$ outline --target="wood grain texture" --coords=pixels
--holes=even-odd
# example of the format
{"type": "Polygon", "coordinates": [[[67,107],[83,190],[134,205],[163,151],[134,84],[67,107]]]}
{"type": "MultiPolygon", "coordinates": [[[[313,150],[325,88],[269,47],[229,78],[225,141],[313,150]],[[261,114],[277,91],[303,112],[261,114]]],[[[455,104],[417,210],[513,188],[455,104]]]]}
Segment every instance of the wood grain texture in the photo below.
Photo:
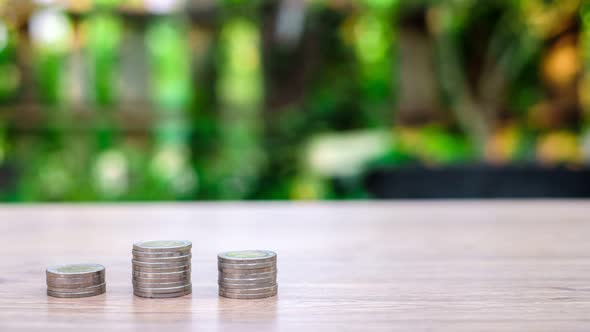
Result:
{"type": "Polygon", "coordinates": [[[476,202],[291,203],[128,205],[29,205],[0,207],[0,331],[15,330],[178,330],[266,331],[270,330],[349,331],[590,331],[590,201],[476,202]],[[133,297],[131,281],[131,250],[134,240],[167,238],[193,240],[193,295],[175,299],[152,300],[133,297]],[[275,298],[248,301],[224,299],[217,296],[216,252],[247,248],[271,249],[278,253],[279,295],[275,298]],[[97,297],[81,299],[56,299],[45,296],[45,269],[48,265],[71,262],[96,262],[107,266],[107,293],[97,297]]]}

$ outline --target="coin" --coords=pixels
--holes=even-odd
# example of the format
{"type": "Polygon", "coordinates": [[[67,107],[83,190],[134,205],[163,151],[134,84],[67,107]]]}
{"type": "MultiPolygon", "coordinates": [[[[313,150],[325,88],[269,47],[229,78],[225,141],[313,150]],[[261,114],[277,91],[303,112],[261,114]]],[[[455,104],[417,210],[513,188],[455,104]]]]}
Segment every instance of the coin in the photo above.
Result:
{"type": "Polygon", "coordinates": [[[173,287],[168,287],[152,288],[154,287],[146,288],[136,287],[135,286],[134,291],[142,293],[155,293],[153,294],[160,293],[175,293],[187,291],[192,289],[192,285],[188,284],[190,285],[177,286],[173,287]]]}
{"type": "Polygon", "coordinates": [[[231,293],[225,292],[220,290],[219,293],[220,296],[233,299],[259,299],[271,297],[276,295],[277,293],[276,291],[274,292],[255,294],[241,294],[231,293]]]}
{"type": "Polygon", "coordinates": [[[277,274],[277,271],[261,272],[254,271],[254,273],[251,269],[250,271],[239,270],[238,269],[239,273],[230,273],[224,272],[225,270],[223,271],[219,271],[219,277],[227,278],[242,279],[247,278],[251,279],[260,278],[275,278],[277,274]]]}
{"type": "Polygon", "coordinates": [[[105,282],[105,275],[103,274],[101,275],[96,275],[92,277],[73,277],[59,278],[47,276],[46,280],[48,284],[58,285],[67,284],[97,284],[105,282]]]}
{"type": "Polygon", "coordinates": [[[270,267],[255,269],[234,269],[218,267],[219,272],[220,272],[226,275],[234,275],[238,276],[251,275],[265,273],[276,273],[277,271],[276,267],[272,266],[274,267],[270,267]]]}
{"type": "Polygon", "coordinates": [[[233,288],[219,287],[219,291],[222,291],[227,293],[246,294],[258,294],[263,293],[276,292],[277,291],[278,285],[274,285],[274,286],[265,287],[251,288],[233,288]]]}
{"type": "Polygon", "coordinates": [[[192,270],[191,269],[190,265],[185,265],[180,267],[168,268],[151,268],[133,265],[132,268],[133,271],[141,272],[154,273],[179,272],[188,271],[192,270]]]}
{"type": "Polygon", "coordinates": [[[101,288],[94,291],[84,292],[56,292],[49,289],[47,291],[47,295],[50,296],[60,298],[77,298],[94,296],[102,294],[106,292],[106,287],[101,288]]]}
{"type": "Polygon", "coordinates": [[[269,287],[277,285],[276,281],[269,282],[263,283],[230,283],[218,281],[218,285],[220,288],[239,289],[245,289],[256,288],[269,287]]]}
{"type": "Polygon", "coordinates": [[[275,252],[264,250],[245,250],[241,251],[233,251],[223,252],[218,254],[218,261],[220,262],[236,264],[243,263],[258,263],[272,261],[276,261],[277,256],[275,252]]]}
{"type": "Polygon", "coordinates": [[[102,271],[97,273],[91,274],[78,275],[74,274],[68,275],[56,275],[52,273],[47,273],[46,271],[46,278],[49,280],[97,280],[105,277],[105,273],[106,272],[102,271]]]}
{"type": "Polygon", "coordinates": [[[47,268],[46,273],[48,277],[82,277],[99,275],[105,273],[105,269],[104,266],[97,264],[70,264],[64,265],[55,266],[47,268]]]}
{"type": "Polygon", "coordinates": [[[220,286],[218,287],[229,288],[251,288],[264,287],[268,287],[275,286],[278,282],[274,281],[263,283],[231,283],[220,281],[216,283],[220,286]]]}
{"type": "Polygon", "coordinates": [[[163,278],[174,278],[185,277],[190,276],[191,272],[192,271],[189,270],[185,271],[177,272],[155,273],[137,271],[133,271],[133,277],[152,278],[156,278],[154,279],[163,278]]]}
{"type": "Polygon", "coordinates": [[[135,266],[145,267],[150,268],[176,268],[188,265],[190,264],[190,260],[191,259],[177,262],[163,263],[145,262],[134,260],[132,260],[132,264],[135,266]]]}
{"type": "Polygon", "coordinates": [[[134,260],[146,263],[164,263],[179,262],[183,262],[190,261],[192,257],[190,254],[188,255],[173,257],[152,258],[140,257],[133,255],[134,260]]]}
{"type": "Polygon", "coordinates": [[[190,250],[186,251],[170,252],[141,252],[134,250],[132,250],[132,254],[137,260],[141,260],[145,258],[149,259],[162,258],[171,258],[183,256],[191,255],[191,251],[190,250]]]}
{"type": "Polygon", "coordinates": [[[54,284],[48,283],[46,288],[67,289],[80,289],[95,286],[103,283],[73,283],[66,284],[68,283],[60,284],[54,284]]]}
{"type": "Polygon", "coordinates": [[[191,280],[191,278],[190,274],[186,275],[182,275],[174,277],[162,277],[156,278],[133,276],[133,281],[138,282],[147,283],[168,282],[175,282],[187,280],[191,280]]]}
{"type": "Polygon", "coordinates": [[[100,295],[105,293],[106,292],[86,293],[58,293],[52,292],[49,290],[47,290],[47,295],[52,297],[61,298],[79,298],[90,297],[100,295]]]}
{"type": "Polygon", "coordinates": [[[89,292],[96,291],[100,289],[106,288],[106,284],[101,284],[89,286],[76,288],[64,287],[49,287],[48,285],[47,289],[53,291],[51,292],[68,293],[72,293],[89,292]]]}
{"type": "Polygon", "coordinates": [[[218,268],[223,269],[236,269],[240,270],[245,269],[249,270],[252,269],[257,269],[275,267],[276,269],[276,262],[256,263],[248,264],[244,263],[236,264],[223,263],[219,262],[218,264],[218,268]]]}
{"type": "Polygon", "coordinates": [[[134,295],[139,297],[150,298],[172,298],[179,297],[191,294],[193,290],[183,291],[185,292],[171,293],[151,293],[139,292],[134,290],[134,295]]]}
{"type": "Polygon", "coordinates": [[[189,283],[191,282],[191,277],[181,278],[147,278],[133,277],[132,281],[133,283],[150,284],[174,283],[180,282],[189,283]]]}
{"type": "Polygon", "coordinates": [[[146,252],[165,252],[186,251],[191,249],[193,244],[189,241],[179,240],[158,240],[156,241],[143,241],[137,242],[133,244],[133,249],[137,251],[146,252]]]}
{"type": "Polygon", "coordinates": [[[221,281],[231,283],[260,283],[271,282],[276,281],[276,274],[272,274],[264,275],[260,278],[257,274],[255,277],[248,276],[250,275],[238,277],[224,274],[220,273],[218,277],[218,281],[221,281]]]}
{"type": "Polygon", "coordinates": [[[131,282],[135,285],[140,285],[144,288],[155,287],[162,285],[163,287],[168,286],[172,287],[186,285],[191,283],[191,278],[183,279],[147,279],[143,278],[143,279],[134,278],[131,282]]]}
{"type": "Polygon", "coordinates": [[[133,286],[135,287],[142,288],[156,288],[161,287],[159,288],[173,287],[190,285],[191,281],[190,280],[186,280],[171,282],[139,282],[134,280],[133,282],[133,286]]]}

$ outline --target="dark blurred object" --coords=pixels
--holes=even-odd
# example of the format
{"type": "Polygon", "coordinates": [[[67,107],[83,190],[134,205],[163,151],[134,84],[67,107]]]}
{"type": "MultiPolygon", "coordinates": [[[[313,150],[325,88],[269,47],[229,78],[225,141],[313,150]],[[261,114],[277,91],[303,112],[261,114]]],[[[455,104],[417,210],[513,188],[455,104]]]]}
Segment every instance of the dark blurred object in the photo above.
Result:
{"type": "Polygon", "coordinates": [[[0,198],[7,199],[6,194],[14,190],[14,188],[16,185],[16,179],[17,179],[15,170],[11,167],[5,165],[0,167],[0,198]]]}
{"type": "Polygon", "coordinates": [[[442,168],[427,168],[422,166],[399,168],[385,168],[377,169],[369,173],[365,179],[365,183],[370,194],[374,197],[380,199],[387,199],[400,198],[404,199],[485,198],[586,198],[590,197],[590,168],[574,170],[562,167],[548,168],[529,165],[523,166],[492,167],[488,166],[453,166],[442,168]]]}

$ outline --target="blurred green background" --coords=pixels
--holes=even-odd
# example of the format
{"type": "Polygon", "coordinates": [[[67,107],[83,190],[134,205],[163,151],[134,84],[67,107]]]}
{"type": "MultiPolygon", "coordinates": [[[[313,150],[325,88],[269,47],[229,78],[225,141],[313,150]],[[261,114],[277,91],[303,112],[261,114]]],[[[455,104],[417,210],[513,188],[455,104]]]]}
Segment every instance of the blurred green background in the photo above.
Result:
{"type": "Polygon", "coordinates": [[[243,0],[92,0],[50,1],[0,0],[0,200],[14,202],[47,201],[119,201],[371,198],[362,178],[374,168],[420,166],[444,168],[454,165],[531,165],[583,169],[590,159],[589,113],[590,109],[590,5],[581,0],[354,0],[243,0]],[[347,190],[335,190],[334,179],[340,179],[347,190]]]}

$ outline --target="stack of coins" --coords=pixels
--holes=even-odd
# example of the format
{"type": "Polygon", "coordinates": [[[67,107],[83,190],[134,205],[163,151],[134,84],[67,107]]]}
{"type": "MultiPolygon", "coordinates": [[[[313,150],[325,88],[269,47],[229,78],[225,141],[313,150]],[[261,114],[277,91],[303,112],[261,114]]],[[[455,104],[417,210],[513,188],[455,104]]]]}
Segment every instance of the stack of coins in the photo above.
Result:
{"type": "Polygon", "coordinates": [[[133,256],[132,264],[133,270],[133,285],[135,296],[150,298],[169,298],[178,297],[190,294],[192,291],[191,276],[191,253],[192,243],[189,241],[143,241],[134,244],[132,252],[133,256]]]}
{"type": "Polygon", "coordinates": [[[46,270],[47,295],[60,298],[75,298],[88,297],[102,294],[106,292],[105,274],[105,270],[104,266],[97,264],[74,264],[70,265],[65,265],[50,267],[46,270]]]}
{"type": "Polygon", "coordinates": [[[219,286],[219,295],[224,297],[236,299],[256,299],[274,296],[277,294],[277,270],[276,266],[277,254],[271,251],[259,250],[248,250],[246,251],[231,251],[218,254],[219,286]]]}

